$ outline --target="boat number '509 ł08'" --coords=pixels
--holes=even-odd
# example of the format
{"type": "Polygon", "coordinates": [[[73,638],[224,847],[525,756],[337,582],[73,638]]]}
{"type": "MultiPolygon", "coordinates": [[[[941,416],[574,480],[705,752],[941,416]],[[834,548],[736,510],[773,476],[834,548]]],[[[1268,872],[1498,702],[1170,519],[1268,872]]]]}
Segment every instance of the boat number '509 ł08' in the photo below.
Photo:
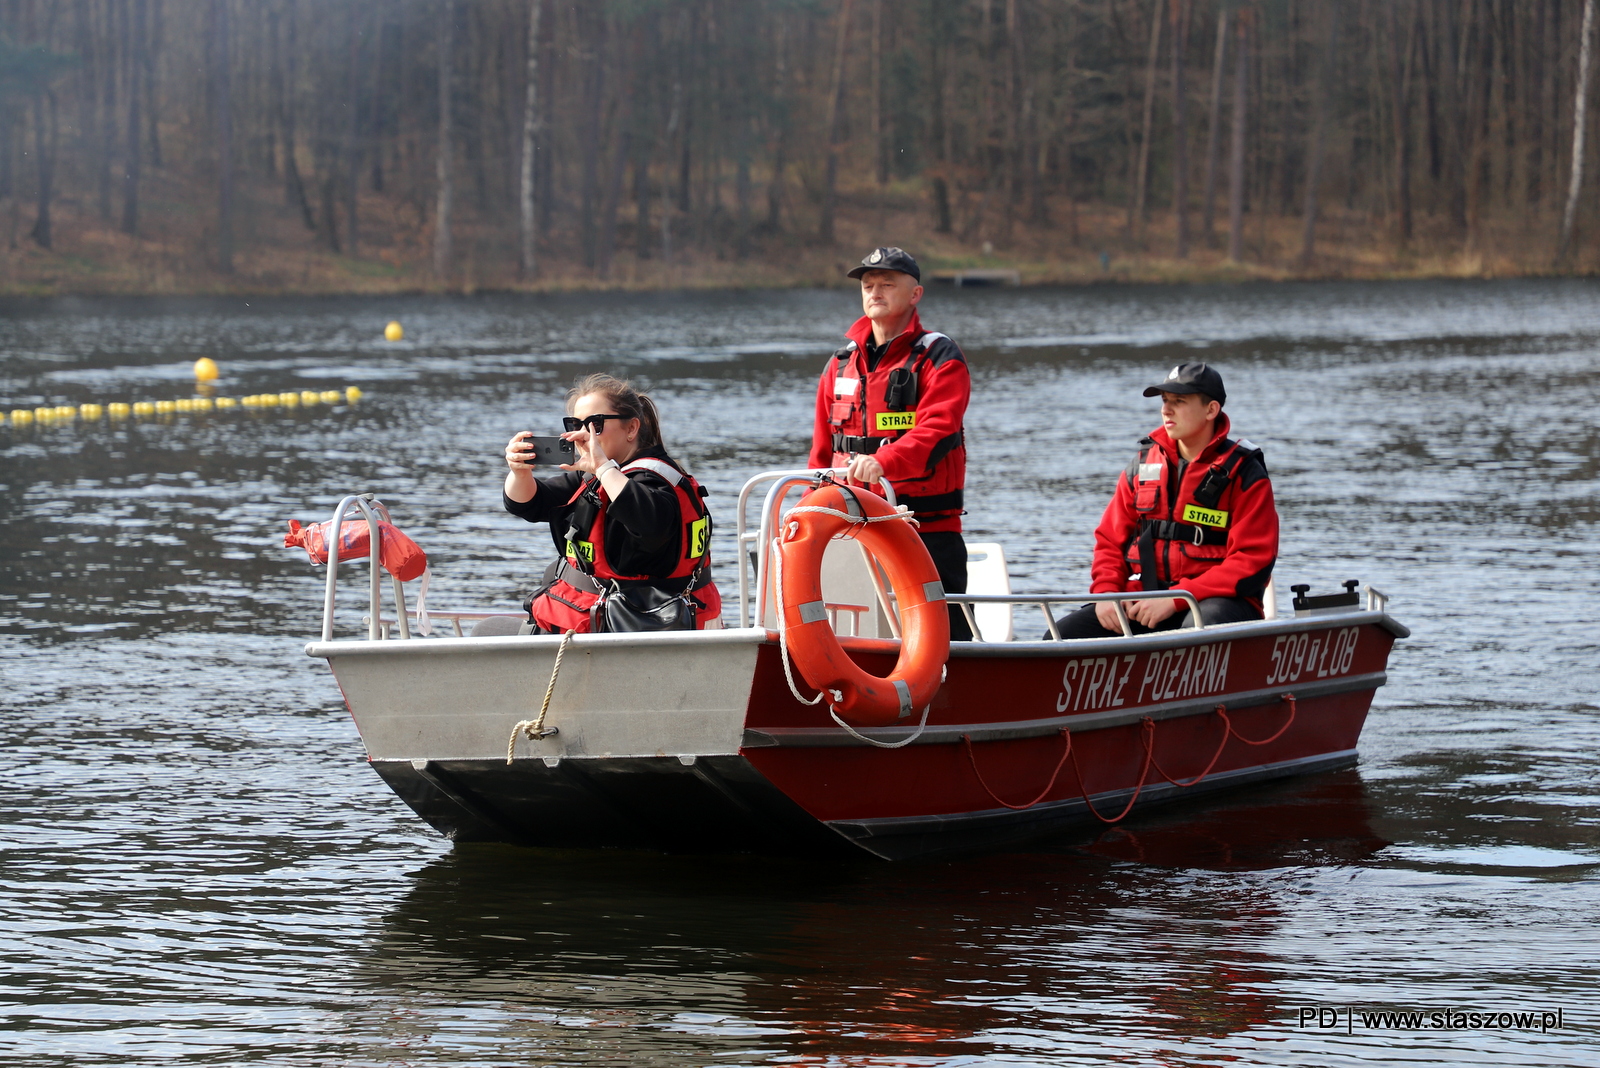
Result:
{"type": "Polygon", "coordinates": [[[1359,629],[1351,626],[1328,634],[1291,634],[1279,636],[1274,643],[1271,655],[1271,665],[1266,682],[1268,686],[1297,681],[1306,673],[1311,673],[1308,677],[1323,678],[1347,673],[1352,665],[1359,629]]]}

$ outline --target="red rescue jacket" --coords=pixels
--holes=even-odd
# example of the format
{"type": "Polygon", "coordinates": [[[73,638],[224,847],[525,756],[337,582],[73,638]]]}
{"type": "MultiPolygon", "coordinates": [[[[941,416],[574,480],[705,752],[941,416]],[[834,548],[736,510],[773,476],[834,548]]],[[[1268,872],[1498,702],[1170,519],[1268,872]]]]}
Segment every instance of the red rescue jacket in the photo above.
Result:
{"type": "Polygon", "coordinates": [[[866,346],[872,335],[871,320],[863,316],[847,332],[848,343],[832,355],[821,376],[816,401],[813,443],[807,463],[814,468],[846,466],[850,453],[874,454],[901,501],[917,515],[921,532],[960,531],[966,460],[963,424],[970,393],[970,377],[962,350],[945,335],[925,331],[915,310],[905,330],[894,338],[875,368],[867,370],[866,346]]]}
{"type": "Polygon", "coordinates": [[[709,573],[711,520],[697,482],[673,462],[643,456],[623,465],[622,471],[631,478],[649,474],[672,485],[678,502],[682,528],[680,542],[682,548],[673,571],[666,575],[625,574],[617,571],[606,553],[604,534],[609,497],[597,477],[586,477],[569,500],[573,527],[565,538],[565,563],[549,586],[530,601],[530,617],[545,630],[561,633],[571,628],[583,633],[593,630],[593,608],[606,588],[599,583],[646,584],[677,592],[693,587],[698,629],[703,629],[721,616],[721,599],[709,573]]]}
{"type": "Polygon", "coordinates": [[[1229,417],[1219,413],[1213,439],[1193,462],[1184,462],[1164,428],[1153,430],[1122,477],[1095,533],[1091,593],[1181,588],[1200,600],[1213,597],[1242,598],[1260,609],[1262,596],[1276,560],[1280,530],[1270,482],[1260,451],[1247,441],[1229,439],[1229,417]]]}

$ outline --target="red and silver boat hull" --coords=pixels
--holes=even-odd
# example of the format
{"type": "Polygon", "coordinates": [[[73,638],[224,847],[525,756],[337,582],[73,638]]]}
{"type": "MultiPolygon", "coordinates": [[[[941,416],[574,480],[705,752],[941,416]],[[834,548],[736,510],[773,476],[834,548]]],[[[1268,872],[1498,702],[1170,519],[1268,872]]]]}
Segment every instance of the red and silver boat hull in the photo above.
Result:
{"type": "MultiPolygon", "coordinates": [[[[554,667],[560,639],[546,636],[316,642],[306,652],[329,660],[377,772],[430,824],[456,841],[495,840],[550,846],[718,851],[867,853],[890,859],[1005,848],[1221,789],[1351,765],[1373,693],[1384,681],[1389,650],[1407,630],[1380,610],[1352,611],[1113,639],[956,644],[920,735],[895,749],[919,724],[845,731],[830,718],[825,704],[803,705],[786,682],[777,635],[760,628],[665,634],[576,636],[563,657],[546,722],[559,733],[532,740],[512,729],[536,717],[554,667]]],[[[869,672],[885,674],[895,661],[897,641],[845,638],[847,651],[869,672]]]]}

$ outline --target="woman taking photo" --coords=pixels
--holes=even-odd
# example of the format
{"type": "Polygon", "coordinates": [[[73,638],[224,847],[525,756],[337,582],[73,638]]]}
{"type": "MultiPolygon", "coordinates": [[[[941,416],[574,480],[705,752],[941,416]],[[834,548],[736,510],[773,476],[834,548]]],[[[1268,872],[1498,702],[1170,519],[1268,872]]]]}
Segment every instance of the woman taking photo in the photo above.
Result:
{"type": "Polygon", "coordinates": [[[548,522],[560,557],[529,605],[529,621],[546,633],[694,629],[720,626],[721,597],[710,577],[709,547],[711,523],[699,485],[664,450],[655,403],[626,382],[602,373],[581,378],[569,393],[563,439],[574,443],[575,459],[550,478],[535,478],[529,462],[535,459],[529,431],[518,432],[506,445],[505,509],[530,522],[548,522]]]}

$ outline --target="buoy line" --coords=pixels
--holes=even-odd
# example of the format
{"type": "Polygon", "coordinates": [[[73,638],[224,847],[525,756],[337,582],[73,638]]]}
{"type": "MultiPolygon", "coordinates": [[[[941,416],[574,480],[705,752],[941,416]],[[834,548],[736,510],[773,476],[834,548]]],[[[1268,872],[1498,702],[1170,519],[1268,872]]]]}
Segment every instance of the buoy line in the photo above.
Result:
{"type": "Polygon", "coordinates": [[[15,408],[0,416],[0,422],[14,426],[67,424],[75,421],[96,422],[106,417],[113,421],[166,415],[204,413],[220,410],[311,407],[318,405],[355,404],[364,394],[359,387],[349,386],[341,390],[307,390],[254,394],[237,397],[227,396],[210,397],[204,396],[151,401],[98,403],[88,402],[77,405],[40,406],[33,408],[15,408]]]}

